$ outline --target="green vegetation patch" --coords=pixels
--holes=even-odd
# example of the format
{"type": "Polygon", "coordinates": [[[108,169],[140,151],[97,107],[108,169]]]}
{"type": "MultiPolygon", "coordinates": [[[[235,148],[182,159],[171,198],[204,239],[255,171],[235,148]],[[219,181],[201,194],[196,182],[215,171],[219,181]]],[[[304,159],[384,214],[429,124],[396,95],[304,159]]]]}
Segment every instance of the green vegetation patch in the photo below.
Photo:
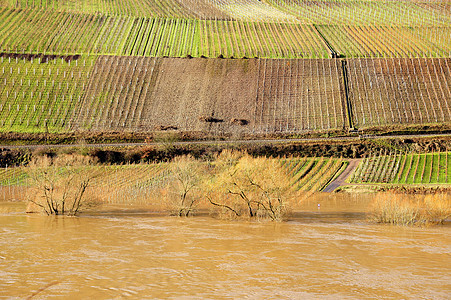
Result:
{"type": "Polygon", "coordinates": [[[86,89],[96,57],[92,56],[74,56],[58,57],[46,55],[14,55],[2,54],[0,58],[0,130],[4,132],[14,131],[19,132],[59,132],[69,130],[74,113],[80,103],[86,89]]]}
{"type": "Polygon", "coordinates": [[[333,24],[318,26],[319,30],[335,51],[340,55],[344,57],[447,57],[451,50],[451,28],[448,26],[432,27],[420,26],[411,27],[401,26],[376,26],[368,24],[360,26],[346,26],[333,24]]]}
{"type": "Polygon", "coordinates": [[[451,181],[448,175],[448,171],[451,167],[451,152],[436,152],[432,153],[413,154],[415,153],[403,154],[398,153],[390,154],[380,154],[371,156],[362,160],[362,161],[354,172],[350,179],[350,183],[379,183],[402,184],[450,184],[451,181]]]}

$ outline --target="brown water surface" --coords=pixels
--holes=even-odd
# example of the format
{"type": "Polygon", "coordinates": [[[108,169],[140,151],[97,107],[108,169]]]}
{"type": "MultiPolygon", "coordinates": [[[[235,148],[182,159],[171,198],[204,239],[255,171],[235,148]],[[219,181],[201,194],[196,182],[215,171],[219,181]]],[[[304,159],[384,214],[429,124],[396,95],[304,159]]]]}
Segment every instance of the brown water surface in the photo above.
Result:
{"type": "Polygon", "coordinates": [[[207,217],[182,218],[158,216],[143,210],[130,211],[119,207],[106,207],[99,213],[93,213],[77,218],[25,215],[21,204],[0,203],[0,297],[26,298],[32,296],[36,299],[53,297],[72,298],[176,298],[195,299],[204,298],[297,299],[312,298],[331,299],[410,298],[447,299],[451,293],[451,227],[410,228],[368,224],[363,213],[368,204],[367,199],[323,197],[306,202],[304,211],[296,213],[288,222],[275,224],[268,222],[225,221],[207,217]]]}

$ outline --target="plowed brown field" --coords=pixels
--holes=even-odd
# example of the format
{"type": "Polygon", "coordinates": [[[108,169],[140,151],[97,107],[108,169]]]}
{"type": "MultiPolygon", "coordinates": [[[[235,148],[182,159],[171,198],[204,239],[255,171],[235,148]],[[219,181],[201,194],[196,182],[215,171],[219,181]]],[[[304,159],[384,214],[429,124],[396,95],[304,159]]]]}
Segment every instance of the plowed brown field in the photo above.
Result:
{"type": "Polygon", "coordinates": [[[259,133],[292,132],[315,130],[339,129],[346,126],[342,73],[339,60],[281,60],[251,59],[245,60],[215,59],[141,58],[101,56],[97,61],[73,128],[91,128],[97,130],[151,130],[170,127],[185,131],[201,131],[215,133],[233,132],[238,133],[259,133]]]}

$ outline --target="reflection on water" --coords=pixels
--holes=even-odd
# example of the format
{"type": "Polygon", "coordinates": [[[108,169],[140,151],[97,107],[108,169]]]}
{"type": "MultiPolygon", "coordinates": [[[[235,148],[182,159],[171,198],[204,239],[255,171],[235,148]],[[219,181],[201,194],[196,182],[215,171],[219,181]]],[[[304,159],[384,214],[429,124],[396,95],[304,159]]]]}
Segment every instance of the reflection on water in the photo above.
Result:
{"type": "Polygon", "coordinates": [[[410,228],[367,224],[363,212],[368,200],[349,199],[340,201],[329,197],[312,199],[286,223],[275,224],[268,222],[222,221],[207,217],[198,217],[186,219],[153,215],[143,210],[127,214],[119,207],[107,207],[103,212],[78,218],[56,218],[20,213],[18,207],[5,209],[6,204],[0,204],[0,267],[0,296],[25,298],[34,295],[36,299],[56,296],[86,298],[116,298],[129,297],[174,298],[311,298],[426,298],[447,299],[451,293],[449,270],[451,266],[451,242],[450,227],[410,228]]]}

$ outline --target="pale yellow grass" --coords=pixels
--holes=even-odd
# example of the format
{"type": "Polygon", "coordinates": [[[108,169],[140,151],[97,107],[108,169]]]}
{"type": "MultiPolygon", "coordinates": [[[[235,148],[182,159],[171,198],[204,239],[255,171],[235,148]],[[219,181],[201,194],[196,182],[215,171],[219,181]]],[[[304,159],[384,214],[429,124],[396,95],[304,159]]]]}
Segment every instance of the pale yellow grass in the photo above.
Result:
{"type": "Polygon", "coordinates": [[[396,193],[379,193],[374,200],[370,214],[370,219],[378,223],[384,223],[398,225],[418,225],[443,224],[445,220],[451,217],[451,198],[449,194],[419,195],[407,195],[396,193]]]}

